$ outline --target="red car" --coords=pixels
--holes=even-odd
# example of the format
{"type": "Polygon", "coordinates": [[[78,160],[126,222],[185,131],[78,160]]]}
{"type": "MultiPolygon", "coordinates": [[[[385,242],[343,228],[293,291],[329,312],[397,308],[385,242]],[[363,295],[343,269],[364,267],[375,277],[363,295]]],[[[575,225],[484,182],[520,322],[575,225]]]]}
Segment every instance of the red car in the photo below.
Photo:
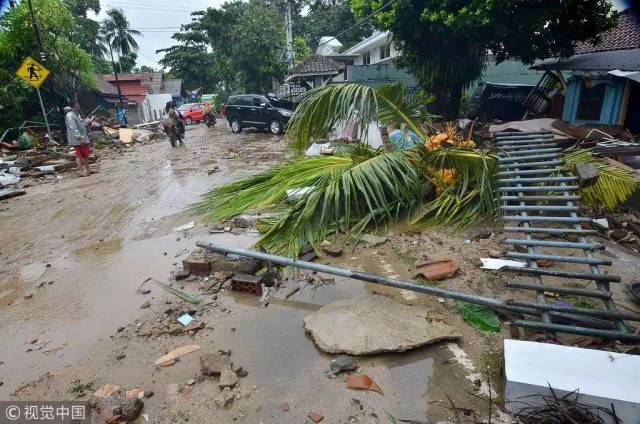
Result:
{"type": "Polygon", "coordinates": [[[182,105],[177,110],[182,114],[187,125],[203,121],[204,117],[204,103],[190,103],[182,105]]]}

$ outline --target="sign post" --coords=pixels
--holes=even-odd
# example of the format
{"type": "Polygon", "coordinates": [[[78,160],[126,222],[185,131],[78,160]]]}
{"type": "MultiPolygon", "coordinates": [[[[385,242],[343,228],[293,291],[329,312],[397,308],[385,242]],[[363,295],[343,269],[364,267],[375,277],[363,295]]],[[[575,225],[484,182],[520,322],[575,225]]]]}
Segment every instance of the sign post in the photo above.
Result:
{"type": "Polygon", "coordinates": [[[36,89],[43,116],[50,142],[55,143],[51,134],[47,116],[39,89],[39,88],[48,76],[50,74],[49,70],[32,58],[28,56],[23,62],[16,72],[16,75],[23,80],[28,83],[36,89]]]}

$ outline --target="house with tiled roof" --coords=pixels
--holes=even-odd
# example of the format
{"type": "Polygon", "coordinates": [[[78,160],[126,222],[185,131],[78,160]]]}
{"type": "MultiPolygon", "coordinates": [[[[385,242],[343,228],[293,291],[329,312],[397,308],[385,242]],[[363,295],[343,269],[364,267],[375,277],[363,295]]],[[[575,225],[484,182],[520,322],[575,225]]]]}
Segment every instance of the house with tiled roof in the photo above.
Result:
{"type": "Polygon", "coordinates": [[[565,93],[562,118],[569,123],[580,125],[592,125],[596,124],[622,127],[636,133],[640,133],[640,15],[629,9],[620,14],[617,26],[601,35],[598,43],[594,44],[582,42],[577,44],[573,56],[566,58],[551,58],[537,62],[532,68],[540,70],[570,72],[565,93]]]}

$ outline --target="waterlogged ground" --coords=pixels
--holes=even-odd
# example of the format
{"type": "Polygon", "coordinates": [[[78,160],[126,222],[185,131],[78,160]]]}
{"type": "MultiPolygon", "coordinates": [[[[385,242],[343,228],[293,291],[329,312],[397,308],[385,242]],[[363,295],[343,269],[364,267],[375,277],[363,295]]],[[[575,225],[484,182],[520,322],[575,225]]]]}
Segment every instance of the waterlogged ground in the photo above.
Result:
{"type": "MultiPolygon", "coordinates": [[[[90,393],[107,383],[122,387],[110,398],[97,400],[94,416],[101,423],[128,390],[140,387],[155,394],[145,400],[144,412],[152,423],[188,422],[304,423],[310,411],[320,411],[326,423],[390,423],[390,417],[421,422],[453,419],[450,402],[486,415],[488,404],[476,396],[489,393],[484,376],[477,370],[483,354],[497,339],[476,332],[457,316],[453,302],[339,278],[307,286],[286,300],[283,294],[304,276],[294,272],[266,306],[255,296],[223,290],[216,294],[204,294],[205,277],[191,278],[176,284],[200,299],[200,305],[190,305],[148,281],[143,287],[152,291],[144,296],[136,291],[148,277],[167,283],[198,239],[249,248],[259,235],[251,228],[211,234],[212,223],[205,223],[183,210],[209,189],[257,172],[290,156],[282,138],[252,131],[234,135],[224,126],[211,129],[197,125],[189,128],[185,147],[171,148],[167,140],[132,146],[121,153],[103,150],[95,175],[80,179],[64,174],[63,179],[26,188],[28,195],[0,202],[0,382],[0,399],[64,400],[76,398],[79,385],[87,384],[85,399],[96,400],[90,393]],[[303,317],[334,300],[370,296],[380,293],[431,311],[446,322],[457,327],[463,336],[459,343],[442,343],[407,352],[357,358],[359,370],[373,378],[385,393],[347,390],[344,375],[329,379],[326,373],[331,356],[318,350],[303,328],[303,317]],[[241,379],[233,400],[227,408],[216,407],[217,379],[200,379],[199,354],[221,350],[230,354],[235,367],[242,366],[249,374],[241,379]],[[195,335],[160,334],[156,331],[168,310],[189,311],[207,325],[195,335]],[[202,350],[185,356],[169,368],[157,368],[153,362],[169,350],[188,344],[198,344],[202,350]],[[174,233],[173,228],[195,220],[195,228],[174,233]],[[139,308],[147,300],[150,308],[139,308]]],[[[478,269],[476,259],[499,247],[493,239],[468,242],[469,233],[437,230],[406,234],[396,230],[386,244],[376,247],[347,245],[341,258],[322,258],[318,261],[409,280],[417,260],[454,258],[461,271],[442,286],[494,296],[504,281],[478,269]]],[[[638,263],[619,252],[626,272],[638,263]]]]}

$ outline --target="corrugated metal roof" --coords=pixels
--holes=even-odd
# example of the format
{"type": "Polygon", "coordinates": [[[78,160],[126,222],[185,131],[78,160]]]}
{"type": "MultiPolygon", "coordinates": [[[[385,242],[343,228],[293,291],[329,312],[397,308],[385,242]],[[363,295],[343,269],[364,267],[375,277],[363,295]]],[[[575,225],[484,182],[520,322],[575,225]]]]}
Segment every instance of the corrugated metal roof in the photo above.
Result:
{"type": "MultiPolygon", "coordinates": [[[[147,82],[151,80],[151,75],[148,73],[139,73],[135,74],[118,74],[118,81],[143,81],[147,82]]],[[[108,81],[115,81],[116,79],[113,74],[103,74],[104,78],[108,81]]]]}
{"type": "Polygon", "coordinates": [[[605,51],[581,54],[565,59],[552,58],[537,62],[530,68],[541,70],[572,70],[595,71],[608,71],[612,70],[631,71],[640,71],[640,48],[634,49],[605,51]]]}

